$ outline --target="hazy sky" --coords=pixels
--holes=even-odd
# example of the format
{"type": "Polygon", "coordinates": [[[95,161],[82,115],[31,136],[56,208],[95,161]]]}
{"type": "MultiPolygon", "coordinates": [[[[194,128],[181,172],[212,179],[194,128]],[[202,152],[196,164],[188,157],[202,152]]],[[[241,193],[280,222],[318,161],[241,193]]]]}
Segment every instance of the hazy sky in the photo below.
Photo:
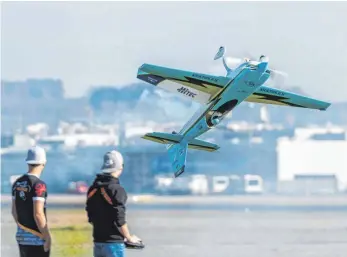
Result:
{"type": "Polygon", "coordinates": [[[220,45],[226,45],[228,55],[243,55],[248,51],[255,55],[266,54],[275,68],[286,71],[289,75],[286,84],[301,87],[310,95],[329,101],[338,101],[347,100],[347,2],[217,2],[54,2],[4,2],[1,9],[1,62],[2,79],[13,80],[23,80],[30,77],[42,78],[47,77],[59,78],[63,80],[67,96],[79,96],[85,94],[91,85],[123,85],[136,81],[137,68],[144,62],[199,72],[225,75],[222,64],[213,60],[214,55],[220,45]]]}

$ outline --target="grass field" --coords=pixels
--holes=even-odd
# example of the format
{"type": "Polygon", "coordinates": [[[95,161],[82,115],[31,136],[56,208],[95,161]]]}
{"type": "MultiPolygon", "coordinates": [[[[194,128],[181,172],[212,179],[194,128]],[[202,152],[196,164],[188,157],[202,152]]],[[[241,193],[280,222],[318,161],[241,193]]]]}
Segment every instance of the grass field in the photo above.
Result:
{"type": "Polygon", "coordinates": [[[78,257],[91,256],[92,250],[92,227],[87,223],[86,214],[84,211],[76,210],[58,210],[48,214],[49,222],[52,234],[52,256],[73,256],[78,257]]]}

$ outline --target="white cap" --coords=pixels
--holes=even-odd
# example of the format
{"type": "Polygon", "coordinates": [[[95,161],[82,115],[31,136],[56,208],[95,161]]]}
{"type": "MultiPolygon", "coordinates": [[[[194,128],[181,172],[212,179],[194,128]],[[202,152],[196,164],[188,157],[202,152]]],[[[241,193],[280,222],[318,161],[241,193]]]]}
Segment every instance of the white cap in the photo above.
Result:
{"type": "Polygon", "coordinates": [[[105,173],[111,173],[113,172],[122,170],[124,165],[123,158],[120,152],[114,150],[109,152],[108,152],[104,155],[104,159],[103,164],[101,168],[101,171],[105,173]]]}
{"type": "Polygon", "coordinates": [[[33,146],[35,147],[30,148],[27,153],[26,163],[29,164],[45,164],[46,162],[46,153],[44,149],[42,147],[38,146],[33,146]]]}

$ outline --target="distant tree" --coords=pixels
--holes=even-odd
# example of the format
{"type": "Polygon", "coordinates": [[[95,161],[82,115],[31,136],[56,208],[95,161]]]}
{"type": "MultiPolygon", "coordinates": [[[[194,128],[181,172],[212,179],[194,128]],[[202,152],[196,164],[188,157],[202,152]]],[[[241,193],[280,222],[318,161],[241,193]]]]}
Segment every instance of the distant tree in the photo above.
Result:
{"type": "Polygon", "coordinates": [[[89,94],[89,103],[91,107],[95,110],[101,110],[102,104],[105,101],[117,103],[118,102],[125,102],[130,106],[134,104],[140,97],[145,89],[146,89],[152,92],[154,91],[154,87],[143,83],[138,84],[132,84],[128,86],[124,87],[102,86],[94,87],[89,94]]]}

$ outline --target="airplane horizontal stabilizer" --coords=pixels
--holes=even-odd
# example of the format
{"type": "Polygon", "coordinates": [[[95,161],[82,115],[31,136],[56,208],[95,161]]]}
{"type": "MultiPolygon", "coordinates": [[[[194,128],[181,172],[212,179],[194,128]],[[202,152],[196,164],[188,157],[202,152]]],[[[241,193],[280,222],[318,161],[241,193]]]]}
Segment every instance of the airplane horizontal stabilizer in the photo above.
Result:
{"type": "Polygon", "coordinates": [[[198,150],[208,151],[211,152],[218,150],[220,147],[218,145],[204,141],[198,139],[194,139],[188,143],[188,148],[198,150]]]}
{"type": "Polygon", "coordinates": [[[174,134],[158,132],[152,132],[154,133],[149,133],[145,134],[142,138],[148,140],[163,144],[172,144],[179,143],[183,137],[183,136],[178,134],[174,134]]]}

